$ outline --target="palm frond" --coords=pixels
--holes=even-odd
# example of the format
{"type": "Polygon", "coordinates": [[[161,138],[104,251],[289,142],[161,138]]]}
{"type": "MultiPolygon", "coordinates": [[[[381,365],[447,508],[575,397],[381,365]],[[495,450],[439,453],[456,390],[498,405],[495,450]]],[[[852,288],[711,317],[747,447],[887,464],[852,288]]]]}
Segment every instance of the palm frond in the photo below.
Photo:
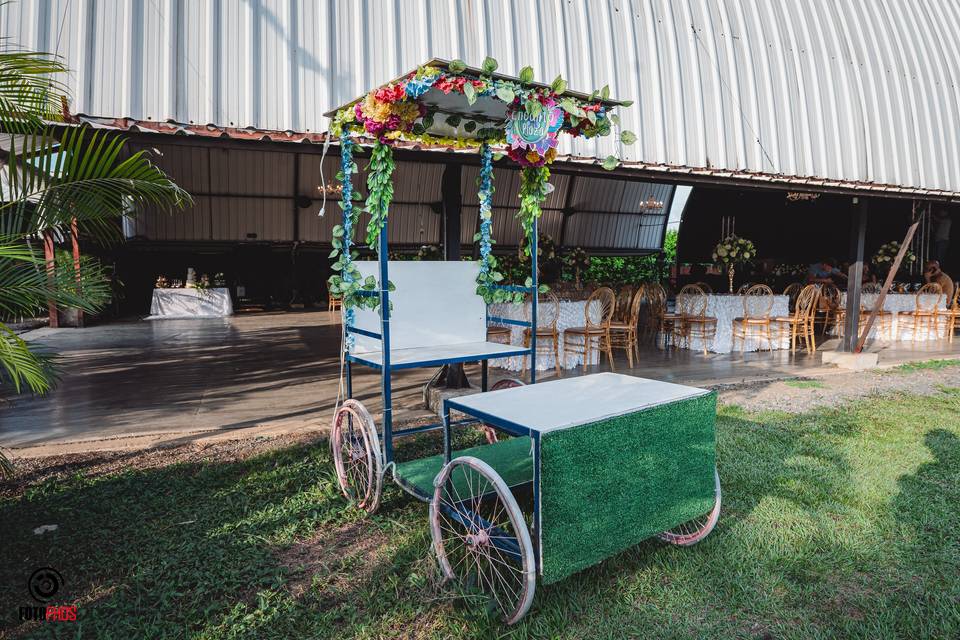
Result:
{"type": "Polygon", "coordinates": [[[12,384],[19,394],[25,385],[34,393],[42,394],[47,392],[56,376],[52,358],[41,350],[30,348],[27,343],[4,324],[0,324],[0,381],[5,380],[12,384]]]}
{"type": "Polygon", "coordinates": [[[44,122],[61,120],[61,106],[63,97],[67,95],[65,85],[53,76],[66,72],[66,68],[57,57],[46,53],[15,50],[0,51],[0,124],[7,133],[29,133],[43,126],[44,122]]]}
{"type": "Polygon", "coordinates": [[[12,478],[15,474],[15,468],[12,462],[1,449],[0,452],[0,479],[7,479],[12,478]]]}
{"type": "Polygon", "coordinates": [[[6,168],[6,204],[0,205],[0,216],[8,209],[13,210],[21,203],[29,202],[33,210],[33,231],[65,226],[74,218],[88,232],[105,240],[120,230],[115,221],[121,216],[148,207],[169,211],[190,204],[192,200],[188,193],[174,183],[140,151],[125,157],[124,140],[120,137],[104,131],[92,131],[87,127],[76,127],[60,131],[50,129],[22,138],[10,150],[10,161],[6,168]]]}
{"type": "Polygon", "coordinates": [[[0,310],[0,317],[30,316],[41,312],[51,300],[59,307],[80,309],[89,313],[96,312],[110,300],[111,292],[109,273],[98,260],[89,256],[81,256],[78,273],[72,257],[65,252],[58,252],[53,271],[48,270],[44,259],[31,251],[28,259],[8,245],[0,245],[0,310]],[[8,248],[17,256],[13,260],[2,257],[8,248]]]}

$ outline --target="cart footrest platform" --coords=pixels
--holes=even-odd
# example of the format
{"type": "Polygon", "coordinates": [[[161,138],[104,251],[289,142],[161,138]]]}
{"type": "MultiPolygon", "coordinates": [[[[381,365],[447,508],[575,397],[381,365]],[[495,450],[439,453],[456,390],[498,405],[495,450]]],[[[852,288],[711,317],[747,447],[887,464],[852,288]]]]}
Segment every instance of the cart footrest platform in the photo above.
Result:
{"type": "MultiPolygon", "coordinates": [[[[453,457],[472,456],[487,462],[503,479],[509,487],[531,482],[533,478],[533,461],[531,453],[531,441],[529,437],[518,437],[453,452],[453,457]]],[[[443,466],[443,454],[395,464],[395,479],[402,486],[410,490],[423,499],[430,499],[434,491],[433,481],[443,466]]]]}

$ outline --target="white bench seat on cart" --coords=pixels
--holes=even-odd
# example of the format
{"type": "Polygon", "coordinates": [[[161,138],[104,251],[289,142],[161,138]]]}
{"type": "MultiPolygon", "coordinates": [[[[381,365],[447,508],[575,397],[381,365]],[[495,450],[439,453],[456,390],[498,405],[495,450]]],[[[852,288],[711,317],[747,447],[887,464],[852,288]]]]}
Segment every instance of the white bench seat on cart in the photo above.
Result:
{"type": "MultiPolygon", "coordinates": [[[[477,342],[402,349],[391,349],[390,358],[392,369],[405,368],[413,368],[419,366],[429,366],[434,363],[470,362],[485,359],[503,357],[525,354],[530,351],[514,345],[489,342],[477,342]]],[[[356,360],[368,365],[380,368],[384,362],[381,351],[371,352],[353,354],[356,360]]]]}
{"type": "MultiPolygon", "coordinates": [[[[486,341],[487,313],[485,301],[475,292],[479,263],[471,261],[389,261],[389,277],[397,289],[389,294],[393,306],[390,315],[390,369],[396,369],[474,361],[525,354],[530,351],[519,345],[509,345],[486,341]]],[[[355,343],[349,354],[354,361],[379,368],[383,366],[382,340],[354,333],[355,343]]],[[[357,308],[354,327],[377,334],[381,333],[380,312],[357,308]]],[[[378,262],[361,261],[356,264],[363,278],[373,276],[379,280],[378,262]]]]}

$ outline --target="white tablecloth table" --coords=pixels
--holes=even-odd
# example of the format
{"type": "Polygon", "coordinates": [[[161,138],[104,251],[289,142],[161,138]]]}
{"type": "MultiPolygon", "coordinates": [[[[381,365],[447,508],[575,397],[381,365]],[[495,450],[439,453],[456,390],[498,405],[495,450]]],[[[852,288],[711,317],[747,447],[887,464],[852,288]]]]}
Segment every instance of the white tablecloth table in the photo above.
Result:
{"type": "Polygon", "coordinates": [[[149,319],[188,318],[223,317],[233,315],[233,309],[230,294],[228,288],[211,288],[207,289],[185,288],[155,288],[153,292],[149,319]]]}
{"type": "MultiPolygon", "coordinates": [[[[744,295],[712,294],[707,296],[706,317],[717,317],[716,335],[707,345],[708,351],[715,353],[730,353],[733,349],[733,319],[744,316],[744,295]]],[[[772,349],[790,349],[790,333],[787,324],[772,323],[771,331],[773,342],[772,349]]],[[[771,318],[789,316],[789,296],[775,295],[770,314],[771,318]]],[[[759,334],[760,330],[753,330],[744,347],[744,351],[756,351],[770,348],[765,337],[753,337],[754,334],[759,334]]],[[[692,338],[689,343],[680,345],[693,350],[703,351],[703,340],[698,338],[692,338]]],[[[682,296],[678,303],[678,309],[683,307],[682,296]]],[[[739,352],[741,346],[739,339],[736,347],[739,352]]],[[[660,339],[659,344],[663,345],[664,340],[660,339]]]]}
{"type": "MultiPolygon", "coordinates": [[[[561,300],[557,326],[559,334],[559,349],[561,360],[561,368],[571,369],[583,365],[583,355],[575,353],[564,355],[563,348],[565,328],[584,326],[586,300],[561,300]]],[[[489,306],[487,314],[517,320],[529,320],[529,304],[498,303],[489,306]]],[[[490,360],[490,365],[513,371],[522,371],[527,357],[521,356],[510,357],[490,360]]],[[[555,365],[555,357],[540,348],[538,343],[537,371],[553,369],[555,365]]],[[[511,326],[511,344],[523,345],[524,327],[511,326]]],[[[595,350],[588,364],[598,364],[599,355],[595,350]]]]}
{"type": "MultiPolygon", "coordinates": [[[[917,306],[917,295],[913,293],[889,293],[884,300],[883,310],[894,314],[884,322],[878,316],[872,328],[868,338],[884,341],[914,341],[913,326],[901,318],[899,314],[907,314],[915,310],[917,306]]],[[[916,337],[917,341],[937,340],[946,334],[946,316],[941,316],[938,320],[936,331],[928,331],[924,325],[916,337]]],[[[861,297],[861,308],[866,309],[873,309],[879,294],[873,294],[863,293],[861,297]]],[[[936,302],[937,295],[921,295],[921,301],[925,309],[931,308],[936,302]]],[[[840,302],[841,308],[845,308],[847,294],[843,291],[840,302]]],[[[946,309],[948,304],[943,296],[939,308],[946,309]]],[[[839,332],[838,327],[830,327],[828,332],[835,335],[839,332]]]]}

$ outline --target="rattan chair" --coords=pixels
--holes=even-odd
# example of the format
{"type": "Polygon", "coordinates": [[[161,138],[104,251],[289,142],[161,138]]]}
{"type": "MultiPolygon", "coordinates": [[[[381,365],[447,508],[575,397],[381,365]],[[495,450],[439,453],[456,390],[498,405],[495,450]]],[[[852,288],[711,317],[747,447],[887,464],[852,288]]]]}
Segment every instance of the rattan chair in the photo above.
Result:
{"type": "Polygon", "coordinates": [[[767,348],[772,351],[773,346],[771,329],[772,325],[771,314],[774,299],[773,292],[768,285],[759,284],[751,287],[745,293],[743,297],[744,317],[735,318],[733,322],[733,346],[735,350],[738,337],[741,342],[741,352],[746,350],[746,341],[751,337],[767,339],[767,348]]]}
{"type": "MultiPolygon", "coordinates": [[[[559,354],[559,333],[557,327],[560,310],[560,303],[558,297],[553,292],[542,293],[538,299],[537,330],[537,354],[545,353],[553,356],[555,360],[555,369],[558,376],[561,372],[561,364],[559,354]]],[[[528,326],[523,332],[523,346],[529,348],[531,337],[531,330],[528,326]]],[[[529,356],[523,359],[525,369],[529,367],[529,356]]],[[[529,311],[531,307],[528,304],[527,321],[531,320],[529,311]]]]}
{"type": "Polygon", "coordinates": [[[791,335],[791,352],[796,353],[798,339],[802,340],[808,353],[816,353],[816,341],[814,331],[814,317],[820,293],[819,287],[812,284],[802,288],[797,296],[797,300],[791,315],[783,317],[775,317],[773,320],[779,330],[785,325],[789,328],[791,335]]]}
{"type": "Polygon", "coordinates": [[[657,283],[648,283],[643,288],[645,312],[643,316],[644,329],[643,336],[651,343],[656,344],[662,335],[665,346],[667,346],[673,333],[675,324],[679,321],[679,315],[667,312],[667,294],[663,286],[657,283]]]}
{"type": "Polygon", "coordinates": [[[947,335],[949,343],[953,342],[954,336],[960,317],[960,282],[956,282],[954,289],[954,297],[950,306],[945,313],[947,317],[947,335]]]}
{"type": "Polygon", "coordinates": [[[633,368],[633,358],[635,353],[639,361],[638,332],[641,309],[644,299],[642,289],[638,289],[632,299],[627,317],[625,321],[611,323],[610,330],[611,349],[622,349],[626,351],[629,367],[633,368]]]}
{"type": "Polygon", "coordinates": [[[715,338],[717,327],[717,317],[707,316],[708,298],[705,292],[697,285],[685,285],[677,296],[677,312],[679,316],[679,321],[674,330],[674,345],[692,348],[692,340],[697,339],[701,340],[704,355],[708,354],[709,343],[715,338]]]}
{"type": "Polygon", "coordinates": [[[594,350],[606,353],[611,370],[615,370],[610,339],[610,325],[616,302],[614,293],[610,288],[602,287],[594,291],[586,302],[584,313],[586,323],[582,326],[564,329],[563,342],[563,349],[564,365],[567,361],[567,356],[570,351],[583,355],[583,364],[584,370],[588,365],[594,350]]]}
{"type": "Polygon", "coordinates": [[[788,306],[791,313],[794,311],[796,306],[798,297],[804,287],[804,285],[798,282],[794,282],[785,287],[782,295],[788,296],[789,300],[788,306]]]}
{"type": "Polygon", "coordinates": [[[946,315],[946,311],[940,308],[944,298],[941,286],[936,283],[929,283],[922,286],[916,293],[916,302],[914,311],[900,312],[898,319],[899,328],[911,328],[912,341],[917,341],[924,328],[928,340],[932,331],[935,335],[938,331],[939,318],[946,315]]]}
{"type": "Polygon", "coordinates": [[[328,292],[328,311],[331,316],[333,316],[335,311],[338,311],[342,309],[342,298],[338,297],[333,294],[328,292]]]}
{"type": "Polygon", "coordinates": [[[835,285],[827,283],[817,284],[820,289],[820,296],[818,302],[818,306],[815,316],[815,325],[818,321],[821,325],[821,332],[825,334],[831,326],[836,325],[839,311],[840,311],[840,302],[841,296],[840,291],[835,285]]]}
{"type": "Polygon", "coordinates": [[[694,284],[699,287],[705,294],[710,295],[714,293],[711,286],[704,282],[698,282],[694,284]]]}
{"type": "Polygon", "coordinates": [[[616,305],[613,317],[611,322],[618,322],[622,323],[626,321],[630,311],[634,293],[633,287],[629,285],[625,285],[620,288],[616,295],[616,305]]]}
{"type": "Polygon", "coordinates": [[[487,327],[487,341],[505,344],[511,344],[512,336],[512,330],[508,327],[492,325],[487,327]]]}

